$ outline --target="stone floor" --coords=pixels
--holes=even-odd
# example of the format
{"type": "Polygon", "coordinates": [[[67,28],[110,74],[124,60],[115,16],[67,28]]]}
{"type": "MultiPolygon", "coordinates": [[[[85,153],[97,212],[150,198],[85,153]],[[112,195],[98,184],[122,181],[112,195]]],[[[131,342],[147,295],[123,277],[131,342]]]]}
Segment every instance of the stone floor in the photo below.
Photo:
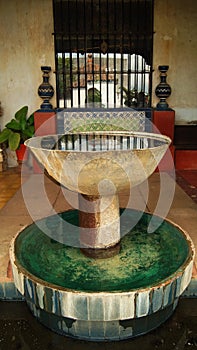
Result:
{"type": "MultiPolygon", "coordinates": [[[[12,277],[9,265],[9,247],[11,239],[15,236],[17,232],[34,220],[50,215],[55,212],[60,212],[71,208],[76,205],[77,201],[76,195],[72,200],[69,192],[64,190],[46,174],[36,174],[24,164],[16,168],[11,168],[4,172],[0,173],[0,269],[0,285],[12,282],[12,277]]],[[[175,182],[171,174],[155,172],[147,182],[131,190],[131,198],[126,195],[120,195],[120,205],[151,212],[167,218],[182,227],[189,234],[193,241],[195,247],[197,247],[197,205],[195,201],[196,192],[188,195],[185,191],[184,186],[189,186],[194,192],[196,189],[196,176],[197,172],[194,171],[192,175],[188,173],[179,173],[175,182]],[[182,180],[180,184],[180,176],[182,180]]],[[[192,283],[196,289],[197,274],[194,268],[192,283]]],[[[197,265],[197,257],[195,261],[197,265]]]]}
{"type": "Polygon", "coordinates": [[[177,174],[176,181],[193,200],[196,204],[197,202],[197,170],[177,170],[177,174]]]}

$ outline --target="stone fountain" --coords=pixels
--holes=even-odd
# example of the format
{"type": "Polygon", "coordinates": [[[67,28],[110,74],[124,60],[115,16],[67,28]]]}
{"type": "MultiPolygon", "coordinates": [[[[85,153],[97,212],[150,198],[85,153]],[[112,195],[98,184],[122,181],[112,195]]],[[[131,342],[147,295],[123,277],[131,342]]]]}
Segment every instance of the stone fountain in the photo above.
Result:
{"type": "MultiPolygon", "coordinates": [[[[141,183],[152,174],[165,153],[171,141],[168,137],[154,133],[123,131],[90,131],[58,135],[38,136],[28,140],[26,144],[50,175],[63,186],[72,192],[78,193],[78,210],[72,210],[44,218],[25,228],[14,237],[10,249],[10,256],[15,284],[24,297],[33,314],[41,323],[60,334],[81,339],[96,341],[122,340],[144,334],[160,325],[173,313],[180,296],[188,285],[191,278],[194,255],[193,245],[188,235],[179,227],[167,220],[157,225],[157,230],[148,230],[152,215],[135,210],[119,208],[119,194],[130,191],[133,187],[141,183]]],[[[155,222],[160,222],[162,218],[154,216],[155,222]]]]}

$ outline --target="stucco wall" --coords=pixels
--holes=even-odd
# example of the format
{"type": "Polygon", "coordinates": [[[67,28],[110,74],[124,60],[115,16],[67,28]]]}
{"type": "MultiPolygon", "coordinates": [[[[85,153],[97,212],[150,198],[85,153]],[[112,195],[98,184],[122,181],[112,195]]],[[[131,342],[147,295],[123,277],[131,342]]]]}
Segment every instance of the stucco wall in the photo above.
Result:
{"type": "MultiPolygon", "coordinates": [[[[171,108],[175,109],[176,113],[176,121],[185,120],[197,120],[197,34],[197,0],[155,0],[154,31],[155,31],[154,38],[153,66],[154,70],[153,79],[153,88],[155,88],[159,81],[159,76],[158,65],[169,65],[167,81],[170,85],[172,89],[172,94],[167,100],[171,108]]],[[[153,93],[153,105],[155,105],[158,101],[157,97],[153,93]]]]}
{"type": "MultiPolygon", "coordinates": [[[[3,117],[0,118],[0,122],[1,128],[8,121],[21,106],[28,105],[30,113],[38,109],[42,101],[37,92],[38,87],[42,81],[41,65],[46,65],[51,66],[54,72],[54,43],[52,34],[53,30],[52,1],[48,0],[0,0],[0,20],[1,34],[0,57],[0,99],[4,112],[3,117]]],[[[52,71],[50,82],[55,88],[55,75],[52,71]]],[[[53,97],[53,103],[55,105],[53,97]]]]}
{"type": "MultiPolygon", "coordinates": [[[[48,65],[52,67],[50,82],[55,87],[54,43],[52,34],[53,28],[52,0],[0,0],[0,18],[1,34],[0,57],[0,100],[5,113],[0,119],[1,128],[12,117],[16,110],[25,105],[29,105],[29,113],[39,108],[42,102],[37,93],[37,89],[42,80],[41,65],[48,65]]],[[[196,94],[197,90],[196,66],[197,58],[197,0],[155,0],[154,28],[155,32],[154,37],[154,48],[153,65],[154,69],[153,78],[153,107],[157,104],[158,100],[154,93],[155,88],[159,81],[159,73],[157,67],[162,64],[169,65],[168,77],[167,80],[173,90],[171,96],[168,100],[169,106],[175,109],[177,121],[182,119],[189,120],[197,120],[197,102],[196,94]]],[[[51,101],[54,107],[56,106],[55,97],[51,101]]]]}

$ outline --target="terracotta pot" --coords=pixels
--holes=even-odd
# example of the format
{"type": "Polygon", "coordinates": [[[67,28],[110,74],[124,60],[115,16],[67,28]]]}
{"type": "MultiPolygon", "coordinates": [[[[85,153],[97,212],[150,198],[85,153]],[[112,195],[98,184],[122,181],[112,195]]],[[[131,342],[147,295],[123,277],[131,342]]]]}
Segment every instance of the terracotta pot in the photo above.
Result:
{"type": "Polygon", "coordinates": [[[20,144],[20,146],[16,151],[17,158],[19,162],[22,162],[27,160],[28,155],[27,151],[28,152],[27,148],[24,144],[20,144]]]}

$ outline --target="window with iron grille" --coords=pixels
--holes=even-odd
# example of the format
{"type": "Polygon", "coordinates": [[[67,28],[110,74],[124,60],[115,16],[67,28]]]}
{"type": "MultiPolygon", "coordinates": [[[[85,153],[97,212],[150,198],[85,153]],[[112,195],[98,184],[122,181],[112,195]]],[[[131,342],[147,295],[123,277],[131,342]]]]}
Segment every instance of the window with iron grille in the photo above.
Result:
{"type": "Polygon", "coordinates": [[[103,106],[117,106],[126,105],[132,107],[144,108],[151,106],[152,64],[153,30],[153,0],[53,0],[54,24],[54,32],[56,63],[56,73],[57,101],[58,107],[83,107],[87,104],[94,103],[100,104],[103,106]]]}

